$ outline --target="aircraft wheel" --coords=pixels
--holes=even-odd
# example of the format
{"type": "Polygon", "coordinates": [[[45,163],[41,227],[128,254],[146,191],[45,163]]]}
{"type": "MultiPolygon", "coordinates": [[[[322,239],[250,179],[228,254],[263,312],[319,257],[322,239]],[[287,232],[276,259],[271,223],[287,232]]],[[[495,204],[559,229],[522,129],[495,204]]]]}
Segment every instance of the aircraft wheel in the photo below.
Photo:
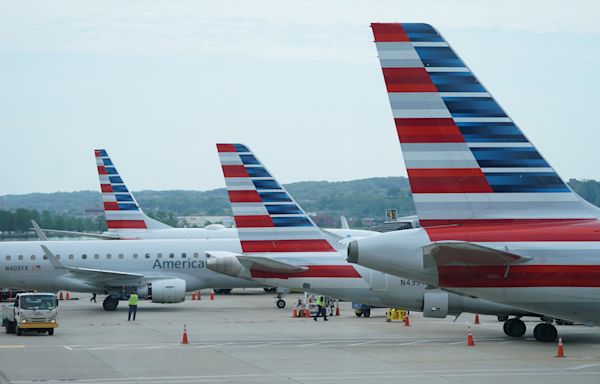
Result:
{"type": "Polygon", "coordinates": [[[512,319],[508,320],[504,323],[503,329],[505,334],[511,337],[521,337],[525,334],[526,330],[526,326],[524,322],[516,317],[512,319]]]}
{"type": "Polygon", "coordinates": [[[118,307],[119,301],[116,297],[108,296],[104,299],[103,304],[103,309],[107,311],[114,311],[118,307]]]}
{"type": "Polygon", "coordinates": [[[280,309],[281,309],[285,308],[286,304],[285,300],[281,299],[278,299],[276,302],[276,306],[280,309]]]}
{"type": "Polygon", "coordinates": [[[54,334],[54,329],[49,329],[48,331],[48,335],[51,336],[54,334]]]}
{"type": "Polygon", "coordinates": [[[361,317],[363,314],[363,310],[361,309],[355,309],[355,314],[357,317],[361,317]]]}
{"type": "Polygon", "coordinates": [[[370,309],[368,308],[363,311],[363,315],[365,318],[369,318],[371,313],[370,314],[370,309]]]}
{"type": "Polygon", "coordinates": [[[551,324],[547,323],[542,323],[537,325],[534,329],[534,336],[537,341],[546,342],[554,342],[557,337],[557,331],[555,327],[551,324]]]}

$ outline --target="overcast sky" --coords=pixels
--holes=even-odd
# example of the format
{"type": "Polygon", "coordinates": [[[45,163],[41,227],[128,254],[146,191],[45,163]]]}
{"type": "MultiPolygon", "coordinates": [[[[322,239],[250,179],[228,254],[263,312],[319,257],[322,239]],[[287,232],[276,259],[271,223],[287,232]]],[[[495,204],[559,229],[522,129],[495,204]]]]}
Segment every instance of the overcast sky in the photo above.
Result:
{"type": "Polygon", "coordinates": [[[600,3],[593,1],[294,1],[76,1],[0,1],[0,194],[98,189],[93,148],[106,148],[131,189],[210,189],[224,186],[214,143],[219,142],[247,143],[282,182],[309,180],[341,180],[406,174],[395,131],[369,24],[373,22],[428,22],[437,27],[563,178],[600,178],[598,155],[600,132],[596,119],[600,104],[600,3]]]}

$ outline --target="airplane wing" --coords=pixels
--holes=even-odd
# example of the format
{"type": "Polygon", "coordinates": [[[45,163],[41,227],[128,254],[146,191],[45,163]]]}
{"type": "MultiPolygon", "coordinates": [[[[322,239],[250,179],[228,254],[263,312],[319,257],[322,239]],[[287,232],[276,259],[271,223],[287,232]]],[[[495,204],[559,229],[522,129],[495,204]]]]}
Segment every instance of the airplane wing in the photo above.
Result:
{"type": "Polygon", "coordinates": [[[468,242],[456,241],[443,241],[439,242],[435,242],[424,247],[423,250],[424,264],[425,268],[432,268],[438,266],[466,265],[475,266],[502,265],[506,266],[505,276],[507,276],[510,266],[511,265],[525,262],[531,259],[530,257],[522,256],[506,251],[491,248],[468,242]]]}
{"type": "Polygon", "coordinates": [[[37,222],[35,220],[31,220],[31,223],[35,232],[37,236],[40,241],[48,241],[48,239],[45,234],[39,226],[37,222]]]}
{"type": "MultiPolygon", "coordinates": [[[[52,233],[61,235],[74,236],[80,236],[110,240],[120,240],[124,238],[116,234],[114,235],[84,232],[60,230],[46,229],[40,228],[40,231],[47,233],[52,233]]],[[[34,228],[35,230],[35,225],[34,228]]]]}
{"type": "Polygon", "coordinates": [[[141,274],[117,271],[97,269],[64,266],[58,259],[45,245],[40,245],[51,264],[56,269],[61,269],[80,276],[87,281],[94,282],[118,279],[123,280],[137,280],[142,279],[146,280],[150,279],[155,280],[163,279],[169,277],[153,276],[146,276],[141,274]]]}
{"type": "Polygon", "coordinates": [[[308,270],[308,267],[298,266],[291,264],[286,263],[266,257],[254,256],[237,256],[240,263],[250,269],[258,270],[267,272],[284,273],[297,273],[302,272],[308,270]]]}

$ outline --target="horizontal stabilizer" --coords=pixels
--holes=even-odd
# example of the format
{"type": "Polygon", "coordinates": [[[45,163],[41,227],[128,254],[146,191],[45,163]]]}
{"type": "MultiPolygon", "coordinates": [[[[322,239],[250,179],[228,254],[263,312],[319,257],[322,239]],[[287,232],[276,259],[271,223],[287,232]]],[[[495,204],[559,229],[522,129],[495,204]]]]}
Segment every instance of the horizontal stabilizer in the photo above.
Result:
{"type": "Polygon", "coordinates": [[[252,270],[258,270],[266,272],[281,273],[301,273],[309,269],[306,267],[298,266],[291,264],[286,263],[272,259],[267,257],[253,256],[239,256],[237,257],[241,264],[252,270]]]}
{"type": "Polygon", "coordinates": [[[530,260],[531,258],[518,255],[509,252],[491,248],[468,242],[452,241],[447,241],[443,242],[435,242],[423,248],[424,262],[425,268],[431,268],[443,266],[467,265],[474,266],[501,265],[508,266],[530,260]]]}

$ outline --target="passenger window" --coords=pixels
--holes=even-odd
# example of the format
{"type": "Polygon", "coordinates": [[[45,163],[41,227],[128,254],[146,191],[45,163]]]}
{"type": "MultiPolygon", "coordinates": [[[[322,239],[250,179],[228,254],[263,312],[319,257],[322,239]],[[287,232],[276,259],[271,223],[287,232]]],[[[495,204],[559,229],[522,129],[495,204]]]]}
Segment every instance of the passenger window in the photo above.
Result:
{"type": "MultiPolygon", "coordinates": [[[[44,254],[43,256],[42,256],[44,260],[47,260],[48,258],[48,256],[44,254]]],[[[34,259],[36,257],[32,255],[34,259]]]]}
{"type": "Polygon", "coordinates": [[[36,258],[36,256],[35,255],[31,255],[30,259],[33,260],[37,259],[36,258]]]}
{"type": "Polygon", "coordinates": [[[138,258],[138,254],[136,253],[134,253],[133,256],[134,259],[137,259],[138,258]]]}
{"type": "Polygon", "coordinates": [[[157,256],[157,258],[162,258],[162,253],[158,253],[157,256]]]}
{"type": "Polygon", "coordinates": [[[110,254],[106,254],[106,259],[111,259],[112,255],[110,254]]]}
{"type": "Polygon", "coordinates": [[[59,261],[61,257],[58,253],[57,255],[55,255],[58,260],[59,258],[59,261]]]}
{"type": "Polygon", "coordinates": [[[169,256],[170,258],[174,258],[174,253],[170,253],[169,256]]]}
{"type": "Polygon", "coordinates": [[[146,253],[145,256],[146,259],[149,259],[150,257],[150,253],[146,253]]]}
{"type": "Polygon", "coordinates": [[[81,258],[85,260],[86,258],[87,260],[87,254],[83,254],[82,253],[81,258]]]}
{"type": "Polygon", "coordinates": [[[99,259],[99,254],[95,254],[94,257],[95,259],[99,259]]]}
{"type": "Polygon", "coordinates": [[[119,254],[118,257],[119,259],[123,259],[124,254],[123,256],[123,254],[119,254]]]}
{"type": "Polygon", "coordinates": [[[74,255],[73,254],[69,254],[68,258],[71,260],[74,259],[74,255]]]}
{"type": "Polygon", "coordinates": [[[198,258],[199,256],[199,255],[196,251],[193,255],[194,258],[198,258]]]}
{"type": "Polygon", "coordinates": [[[23,260],[23,255],[18,255],[18,260],[23,260]]]}
{"type": "Polygon", "coordinates": [[[9,261],[11,260],[11,256],[10,255],[6,255],[6,260],[9,261]]]}
{"type": "Polygon", "coordinates": [[[186,253],[182,253],[181,256],[182,258],[186,258],[187,257],[186,253]]]}

